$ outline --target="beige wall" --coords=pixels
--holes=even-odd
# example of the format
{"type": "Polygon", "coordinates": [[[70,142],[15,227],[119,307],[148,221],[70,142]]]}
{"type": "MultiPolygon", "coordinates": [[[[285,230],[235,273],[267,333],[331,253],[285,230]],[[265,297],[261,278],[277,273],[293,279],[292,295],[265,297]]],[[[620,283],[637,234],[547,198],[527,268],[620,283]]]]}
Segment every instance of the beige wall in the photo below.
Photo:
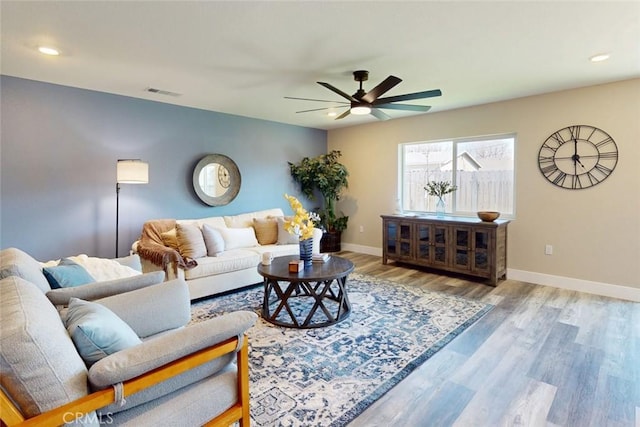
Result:
{"type": "Polygon", "coordinates": [[[508,267],[515,270],[623,286],[640,289],[640,78],[608,84],[559,92],[473,107],[332,130],[328,134],[329,150],[342,150],[342,160],[350,172],[350,185],[339,207],[350,217],[349,226],[343,236],[343,241],[348,247],[379,251],[381,247],[381,214],[394,212],[397,189],[398,161],[398,143],[516,132],[516,217],[510,225],[508,247],[508,267]],[[610,177],[595,187],[583,190],[567,190],[556,187],[544,179],[537,166],[538,150],[546,138],[554,131],[573,124],[585,124],[599,127],[611,135],[618,145],[619,159],[616,169],[610,177]],[[549,256],[544,254],[545,243],[553,245],[554,253],[549,256]]]}

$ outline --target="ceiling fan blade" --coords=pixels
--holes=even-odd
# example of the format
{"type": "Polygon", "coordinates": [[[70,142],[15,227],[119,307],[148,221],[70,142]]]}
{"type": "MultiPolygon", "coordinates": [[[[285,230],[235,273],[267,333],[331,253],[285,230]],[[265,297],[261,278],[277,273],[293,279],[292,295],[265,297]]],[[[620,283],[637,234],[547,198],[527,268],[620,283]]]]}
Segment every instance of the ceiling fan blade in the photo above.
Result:
{"type": "Polygon", "coordinates": [[[335,118],[335,120],[337,120],[342,119],[346,117],[350,114],[350,109],[348,109],[340,115],[335,118]]]}
{"type": "Polygon", "coordinates": [[[333,107],[327,107],[323,108],[311,109],[306,110],[296,111],[296,113],[302,113],[318,111],[326,110],[330,110],[336,108],[342,108],[345,106],[337,106],[333,107]]]}
{"type": "Polygon", "coordinates": [[[434,90],[427,91],[408,94],[384,98],[380,98],[371,103],[374,105],[386,104],[392,102],[405,101],[417,99],[421,99],[440,96],[442,95],[442,92],[438,89],[434,90]]]}
{"type": "Polygon", "coordinates": [[[362,97],[362,100],[368,103],[374,102],[377,98],[385,93],[394,87],[402,81],[401,79],[395,76],[391,75],[375,87],[362,97]]]}
{"type": "Polygon", "coordinates": [[[391,117],[385,113],[375,108],[372,108],[370,114],[372,115],[380,120],[386,120],[391,119],[391,117]]]}
{"type": "Polygon", "coordinates": [[[350,101],[358,102],[358,100],[352,96],[336,88],[330,84],[329,83],[321,82],[316,82],[319,84],[332,91],[349,100],[350,101]]]}
{"type": "Polygon", "coordinates": [[[346,104],[350,104],[349,102],[337,101],[326,100],[314,99],[306,98],[290,97],[286,96],[283,98],[287,99],[298,100],[311,101],[324,102],[335,103],[346,104]]]}
{"type": "Polygon", "coordinates": [[[431,106],[414,105],[406,104],[377,104],[376,107],[377,108],[393,109],[397,110],[418,111],[425,112],[431,109],[431,106]]]}

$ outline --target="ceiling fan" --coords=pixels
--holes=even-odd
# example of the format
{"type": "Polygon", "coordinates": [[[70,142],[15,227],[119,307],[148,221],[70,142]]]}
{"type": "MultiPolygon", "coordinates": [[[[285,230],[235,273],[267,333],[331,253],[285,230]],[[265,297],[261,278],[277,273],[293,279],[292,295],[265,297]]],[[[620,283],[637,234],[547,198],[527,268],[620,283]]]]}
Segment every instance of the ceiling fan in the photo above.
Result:
{"type": "MultiPolygon", "coordinates": [[[[427,98],[441,96],[442,92],[438,89],[382,98],[379,97],[401,82],[401,79],[392,75],[388,77],[374,88],[368,92],[363,91],[362,83],[368,80],[369,71],[364,70],[353,71],[354,80],[359,82],[359,88],[355,94],[351,95],[346,93],[326,82],[316,82],[348,100],[350,102],[334,101],[317,99],[286,97],[288,99],[335,103],[349,105],[348,109],[337,117],[336,120],[346,118],[349,114],[360,115],[370,114],[381,120],[389,120],[391,117],[379,109],[390,109],[426,112],[432,107],[426,106],[407,104],[396,104],[396,102],[427,98]]],[[[295,113],[302,113],[315,111],[328,110],[335,107],[329,107],[298,111],[295,113]]]]}

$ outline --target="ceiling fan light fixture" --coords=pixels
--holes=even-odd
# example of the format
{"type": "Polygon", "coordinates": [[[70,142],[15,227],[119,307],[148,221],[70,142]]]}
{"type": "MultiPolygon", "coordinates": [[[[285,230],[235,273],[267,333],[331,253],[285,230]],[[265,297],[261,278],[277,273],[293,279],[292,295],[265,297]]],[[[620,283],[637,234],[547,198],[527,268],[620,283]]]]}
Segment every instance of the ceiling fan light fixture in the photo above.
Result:
{"type": "Polygon", "coordinates": [[[351,114],[358,115],[364,115],[369,114],[371,113],[371,109],[368,105],[357,104],[352,106],[350,110],[351,114]]]}
{"type": "Polygon", "coordinates": [[[591,62],[599,62],[606,61],[611,56],[607,53],[601,53],[592,56],[589,58],[591,62]]]}
{"type": "Polygon", "coordinates": [[[56,48],[45,46],[39,46],[38,49],[39,52],[45,55],[53,56],[57,56],[61,53],[56,48]]]}

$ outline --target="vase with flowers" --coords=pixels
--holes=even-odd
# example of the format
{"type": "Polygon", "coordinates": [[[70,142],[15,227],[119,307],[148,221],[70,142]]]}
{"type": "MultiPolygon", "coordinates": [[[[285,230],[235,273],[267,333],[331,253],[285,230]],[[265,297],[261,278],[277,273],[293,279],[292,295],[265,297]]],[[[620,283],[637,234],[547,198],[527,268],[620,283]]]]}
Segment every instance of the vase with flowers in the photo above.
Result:
{"type": "Polygon", "coordinates": [[[285,220],[284,225],[286,231],[290,234],[298,236],[300,248],[300,259],[304,262],[305,268],[312,266],[313,232],[316,224],[320,219],[316,213],[307,211],[296,197],[285,194],[285,197],[288,201],[295,215],[289,219],[285,220]]]}
{"type": "Polygon", "coordinates": [[[429,196],[435,196],[439,198],[436,204],[436,216],[440,218],[444,216],[446,208],[444,200],[444,196],[457,190],[457,186],[453,185],[447,181],[429,181],[424,188],[429,196]]]}

